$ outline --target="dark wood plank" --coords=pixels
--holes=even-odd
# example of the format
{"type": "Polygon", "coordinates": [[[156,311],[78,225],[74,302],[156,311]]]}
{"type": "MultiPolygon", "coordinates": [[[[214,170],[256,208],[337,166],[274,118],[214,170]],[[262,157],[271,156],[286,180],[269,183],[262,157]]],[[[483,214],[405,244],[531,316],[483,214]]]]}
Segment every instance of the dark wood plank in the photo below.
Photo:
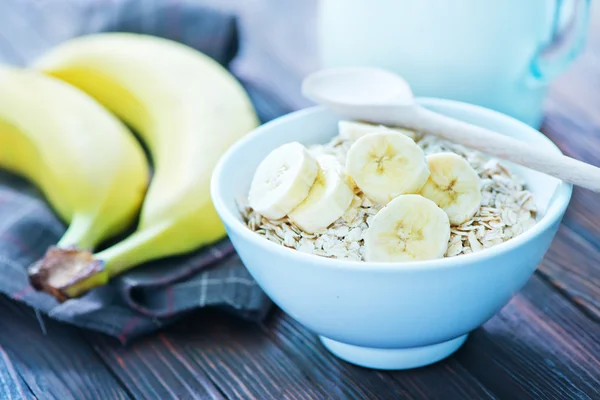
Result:
{"type": "MultiPolygon", "coordinates": [[[[600,195],[576,187],[561,227],[546,257],[547,262],[543,263],[540,270],[554,286],[596,320],[600,322],[600,220],[598,216],[600,200],[600,195]]],[[[600,166],[600,141],[597,137],[600,133],[600,120],[595,121],[585,117],[586,110],[556,94],[550,101],[550,112],[546,119],[543,130],[566,154],[600,166]]],[[[596,104],[600,103],[600,90],[589,95],[589,103],[596,104]]]]}
{"type": "Polygon", "coordinates": [[[464,399],[479,399],[498,398],[490,389],[486,387],[469,371],[456,361],[455,357],[452,356],[447,359],[433,365],[411,371],[395,372],[391,373],[397,381],[406,384],[412,385],[420,395],[416,395],[415,398],[420,399],[424,398],[442,400],[451,398],[464,399]]]}
{"type": "Polygon", "coordinates": [[[554,242],[539,269],[546,279],[596,322],[600,322],[600,252],[598,247],[588,241],[571,226],[563,223],[554,242]]]}
{"type": "Polygon", "coordinates": [[[44,317],[44,323],[47,334],[43,333],[33,310],[4,296],[0,296],[0,343],[2,347],[0,353],[0,360],[10,360],[11,370],[16,372],[20,378],[12,383],[16,390],[25,390],[22,384],[24,382],[37,398],[66,400],[71,399],[126,399],[130,397],[87,343],[82,338],[76,329],[44,317]]]}
{"type": "MultiPolygon", "coordinates": [[[[116,340],[92,333],[86,335],[98,353],[120,379],[134,397],[147,399],[224,398],[290,399],[297,398],[328,398],[330,393],[322,391],[319,387],[323,382],[313,382],[305,371],[297,367],[293,361],[255,325],[212,311],[203,311],[176,324],[163,332],[140,339],[127,346],[120,345],[116,340]]],[[[334,398],[348,398],[346,391],[342,390],[334,398]]],[[[344,386],[344,382],[336,382],[336,386],[344,386]]]]}
{"type": "Polygon", "coordinates": [[[494,398],[493,394],[480,384],[465,368],[452,358],[435,365],[410,371],[386,372],[365,369],[343,361],[330,354],[321,344],[317,337],[281,311],[277,311],[277,315],[262,326],[264,331],[268,335],[282,348],[293,357],[297,365],[299,365],[335,398],[358,398],[362,399],[389,398],[416,399],[479,398],[477,399],[494,398]],[[339,382],[343,382],[343,386],[339,387],[339,382]]]}
{"type": "Polygon", "coordinates": [[[574,188],[574,192],[568,209],[563,220],[563,224],[566,225],[575,231],[584,239],[591,244],[597,249],[600,248],[600,220],[598,217],[598,205],[600,201],[600,195],[580,188],[574,188]]]}
{"type": "MultiPolygon", "coordinates": [[[[228,397],[234,399],[322,399],[328,398],[330,388],[320,386],[320,382],[313,381],[307,373],[254,324],[236,319],[218,312],[208,311],[198,313],[164,332],[160,338],[166,345],[179,350],[181,357],[187,359],[192,367],[204,372],[219,388],[228,397]]],[[[337,382],[338,386],[342,386],[345,382],[337,382]]]]}
{"type": "Polygon", "coordinates": [[[385,372],[370,371],[365,369],[353,366],[330,355],[319,342],[317,337],[280,310],[276,310],[273,316],[262,327],[263,331],[272,338],[275,343],[293,357],[297,365],[299,365],[312,376],[314,381],[318,382],[335,398],[361,399],[374,398],[410,398],[410,392],[404,388],[385,372]]]}
{"type": "Polygon", "coordinates": [[[501,398],[514,399],[556,399],[600,399],[600,326],[589,319],[536,274],[527,285],[498,315],[472,334],[463,348],[456,354],[456,358],[485,385],[501,398]]]}
{"type": "MultiPolygon", "coordinates": [[[[93,345],[98,354],[120,379],[134,397],[141,399],[223,399],[224,397],[220,391],[210,380],[207,376],[181,349],[176,347],[162,334],[157,334],[142,338],[126,346],[121,345],[117,340],[100,334],[90,333],[85,336],[93,345]]],[[[193,331],[189,335],[201,334],[193,331]]]]}
{"type": "Polygon", "coordinates": [[[0,393],[3,399],[11,400],[24,399],[32,399],[34,398],[33,394],[22,378],[18,375],[13,362],[0,344],[0,393]]]}

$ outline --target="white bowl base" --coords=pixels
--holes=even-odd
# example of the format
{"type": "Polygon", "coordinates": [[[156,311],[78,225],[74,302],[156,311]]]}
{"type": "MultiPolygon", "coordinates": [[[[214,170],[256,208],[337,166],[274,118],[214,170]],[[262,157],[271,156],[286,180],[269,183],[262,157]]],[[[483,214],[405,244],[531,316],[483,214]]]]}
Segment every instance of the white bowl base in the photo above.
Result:
{"type": "Polygon", "coordinates": [[[437,362],[449,356],[459,349],[467,338],[468,334],[456,338],[448,341],[427,346],[410,348],[392,349],[372,348],[355,346],[339,342],[320,336],[319,337],[324,346],[332,353],[338,357],[348,362],[367,368],[385,370],[400,370],[418,368],[437,362]]]}

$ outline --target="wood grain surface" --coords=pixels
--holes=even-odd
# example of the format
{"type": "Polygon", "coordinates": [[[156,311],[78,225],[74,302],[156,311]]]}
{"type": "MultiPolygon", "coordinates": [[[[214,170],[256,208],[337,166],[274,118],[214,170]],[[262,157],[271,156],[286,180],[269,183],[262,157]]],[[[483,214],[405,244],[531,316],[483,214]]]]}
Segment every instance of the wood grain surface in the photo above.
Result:
{"type": "MultiPolygon", "coordinates": [[[[42,317],[40,322],[34,311],[0,295],[0,399],[409,399],[600,399],[600,195],[576,187],[561,227],[548,253],[536,273],[521,292],[493,318],[474,332],[458,352],[441,363],[411,371],[387,372],[369,370],[346,363],[328,353],[313,334],[276,308],[262,325],[254,325],[211,310],[194,313],[175,325],[125,346],[114,339],[92,332],[80,330],[42,317]]],[[[566,154],[596,165],[600,165],[600,10],[595,7],[586,51],[566,74],[556,81],[550,91],[543,130],[566,154]]],[[[263,49],[257,53],[271,64],[279,63],[270,78],[285,78],[286,86],[271,86],[287,104],[297,104],[283,95],[308,63],[288,67],[289,63],[263,49]]],[[[249,80],[256,69],[241,65],[249,80]]]]}
{"type": "Polygon", "coordinates": [[[120,399],[129,397],[119,381],[110,370],[103,365],[98,355],[77,329],[65,325],[43,317],[41,324],[33,310],[23,305],[2,297],[0,308],[0,341],[2,362],[0,366],[1,376],[18,374],[20,381],[15,382],[17,391],[30,392],[39,399],[96,399],[101,398],[120,399]]]}

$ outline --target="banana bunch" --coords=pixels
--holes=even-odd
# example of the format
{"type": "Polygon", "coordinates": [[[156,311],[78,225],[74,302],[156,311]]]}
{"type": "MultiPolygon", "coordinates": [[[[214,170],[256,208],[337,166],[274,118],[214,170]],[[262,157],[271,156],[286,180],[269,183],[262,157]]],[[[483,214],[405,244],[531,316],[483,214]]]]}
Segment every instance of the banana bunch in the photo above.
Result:
{"type": "Polygon", "coordinates": [[[29,270],[30,278],[34,286],[61,299],[77,297],[94,287],[104,284],[113,276],[149,260],[185,253],[224,238],[226,232],[211,202],[209,190],[211,173],[221,154],[235,141],[258,125],[256,113],[244,89],[229,72],[212,59],[182,44],[151,36],[123,33],[104,33],[72,39],[52,49],[36,61],[26,73],[0,70],[0,165],[20,172],[38,184],[61,216],[72,223],[64,238],[29,270]],[[91,252],[102,240],[123,230],[139,215],[137,230],[127,238],[99,252],[91,252]],[[140,146],[133,135],[119,119],[133,129],[148,149],[153,166],[153,174],[148,188],[149,169],[140,146]]]}
{"type": "MultiPolygon", "coordinates": [[[[108,238],[121,232],[133,223],[139,212],[149,180],[149,171],[142,148],[123,124],[102,107],[82,92],[60,81],[35,72],[0,66],[0,166],[24,177],[36,184],[62,219],[69,224],[67,231],[50,253],[77,251],[74,249],[92,249],[108,238]]],[[[70,278],[63,276],[48,277],[58,286],[70,278]]],[[[34,280],[34,285],[38,286],[39,282],[34,280]]]]}
{"type": "Polygon", "coordinates": [[[342,120],[339,124],[339,138],[353,142],[347,153],[344,166],[340,165],[335,157],[323,154],[314,159],[304,146],[295,142],[286,144],[275,149],[261,162],[254,175],[249,194],[249,205],[257,212],[272,219],[288,218],[307,233],[316,233],[324,230],[343,215],[352,202],[355,191],[361,192],[374,202],[384,206],[373,218],[364,236],[365,256],[366,261],[385,262],[433,259],[443,257],[447,249],[451,224],[458,225],[470,219],[479,209],[481,201],[479,177],[467,161],[454,153],[441,153],[425,156],[422,150],[415,142],[413,131],[342,120]]]}

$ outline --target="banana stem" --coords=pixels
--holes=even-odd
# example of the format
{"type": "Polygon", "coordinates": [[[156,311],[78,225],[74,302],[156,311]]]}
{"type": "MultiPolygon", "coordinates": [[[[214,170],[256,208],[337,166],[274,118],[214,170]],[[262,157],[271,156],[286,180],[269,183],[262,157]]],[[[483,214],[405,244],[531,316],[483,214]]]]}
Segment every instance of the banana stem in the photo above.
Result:
{"type": "Polygon", "coordinates": [[[78,214],[74,216],[67,230],[55,247],[50,247],[43,258],[29,268],[28,273],[31,285],[38,290],[48,292],[60,301],[78,296],[91,288],[103,285],[108,281],[108,275],[105,270],[103,262],[95,259],[90,251],[97,245],[98,237],[94,228],[94,219],[87,215],[78,214]]]}
{"type": "Polygon", "coordinates": [[[104,261],[106,273],[111,277],[118,275],[138,265],[155,258],[160,255],[165,253],[165,247],[169,247],[172,255],[177,250],[171,241],[161,240],[168,233],[169,227],[164,227],[159,225],[137,231],[122,241],[94,255],[96,259],[104,261]]]}
{"type": "Polygon", "coordinates": [[[164,228],[160,225],[150,229],[138,231],[123,241],[105,250],[94,255],[88,250],[82,250],[77,247],[54,247],[49,249],[43,259],[33,265],[29,270],[30,281],[33,287],[52,295],[60,301],[79,296],[92,289],[106,284],[111,277],[122,273],[146,261],[154,258],[164,250],[160,240],[165,232],[164,228]]]}
{"type": "Polygon", "coordinates": [[[76,297],[92,288],[106,284],[108,280],[108,275],[105,270],[103,262],[95,259],[89,250],[80,250],[76,248],[66,248],[50,247],[43,259],[31,266],[28,271],[30,282],[35,289],[49,293],[62,302],[69,298],[76,297]]]}
{"type": "Polygon", "coordinates": [[[94,219],[87,215],[76,215],[73,218],[65,233],[58,242],[57,247],[67,249],[75,247],[82,249],[93,249],[97,244],[98,239],[94,227],[94,219]]]}
{"type": "Polygon", "coordinates": [[[167,221],[163,224],[159,224],[146,228],[142,228],[125,239],[109,248],[95,254],[88,250],[81,250],[75,247],[69,248],[50,248],[42,260],[32,266],[29,271],[30,281],[35,288],[51,294],[61,301],[79,296],[92,289],[106,284],[109,279],[147,261],[167,255],[177,255],[193,250],[196,246],[190,246],[190,241],[182,240],[181,235],[182,229],[180,225],[174,225],[167,221]]]}

